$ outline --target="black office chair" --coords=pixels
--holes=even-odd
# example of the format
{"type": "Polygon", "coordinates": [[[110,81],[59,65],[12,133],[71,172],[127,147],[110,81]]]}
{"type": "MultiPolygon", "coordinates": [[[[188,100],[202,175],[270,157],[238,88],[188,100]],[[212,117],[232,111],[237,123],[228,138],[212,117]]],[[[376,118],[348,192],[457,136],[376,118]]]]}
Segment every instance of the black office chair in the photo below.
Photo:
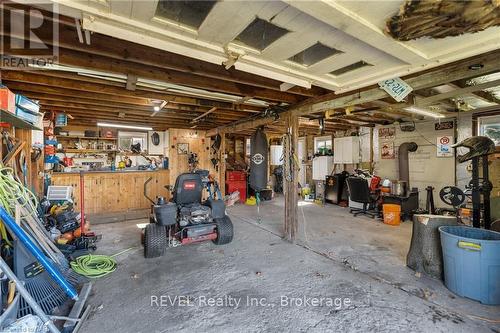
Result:
{"type": "Polygon", "coordinates": [[[363,204],[363,208],[351,208],[349,212],[356,216],[361,214],[363,215],[367,215],[373,218],[379,215],[376,209],[376,204],[378,197],[378,195],[371,194],[368,182],[366,179],[358,177],[348,177],[347,182],[349,193],[349,197],[351,201],[359,202],[363,204]]]}

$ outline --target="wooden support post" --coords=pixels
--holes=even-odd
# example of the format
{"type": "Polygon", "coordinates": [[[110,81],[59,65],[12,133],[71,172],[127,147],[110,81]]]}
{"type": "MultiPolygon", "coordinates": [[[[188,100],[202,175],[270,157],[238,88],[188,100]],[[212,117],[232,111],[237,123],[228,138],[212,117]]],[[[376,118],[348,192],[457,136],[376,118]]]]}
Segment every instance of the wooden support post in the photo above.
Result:
{"type": "MultiPolygon", "coordinates": [[[[290,164],[294,165],[292,169],[291,177],[284,177],[285,210],[284,219],[284,227],[285,233],[284,238],[292,242],[295,241],[298,228],[298,167],[300,166],[295,165],[295,161],[294,155],[298,150],[298,134],[299,122],[297,116],[289,115],[286,119],[286,123],[287,133],[291,135],[291,143],[284,151],[284,157],[288,160],[290,164]]],[[[284,170],[285,176],[288,171],[284,170]]]]}
{"type": "Polygon", "coordinates": [[[369,169],[370,173],[373,173],[374,171],[374,129],[372,128],[370,128],[370,138],[369,142],[370,148],[370,160],[369,169]]]}
{"type": "Polygon", "coordinates": [[[221,143],[219,151],[219,185],[222,196],[225,196],[225,184],[226,162],[225,156],[226,146],[226,137],[225,132],[220,132],[221,139],[221,143]]]}

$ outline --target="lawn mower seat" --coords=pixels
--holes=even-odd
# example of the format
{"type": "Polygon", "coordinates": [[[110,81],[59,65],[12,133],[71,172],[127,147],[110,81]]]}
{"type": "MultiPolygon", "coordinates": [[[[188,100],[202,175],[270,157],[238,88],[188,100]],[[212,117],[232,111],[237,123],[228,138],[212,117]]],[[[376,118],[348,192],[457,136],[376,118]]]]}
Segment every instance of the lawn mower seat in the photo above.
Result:
{"type": "Polygon", "coordinates": [[[201,203],[203,188],[202,179],[200,175],[195,173],[183,173],[177,177],[174,188],[173,196],[173,200],[177,205],[181,205],[197,203],[201,203]]]}

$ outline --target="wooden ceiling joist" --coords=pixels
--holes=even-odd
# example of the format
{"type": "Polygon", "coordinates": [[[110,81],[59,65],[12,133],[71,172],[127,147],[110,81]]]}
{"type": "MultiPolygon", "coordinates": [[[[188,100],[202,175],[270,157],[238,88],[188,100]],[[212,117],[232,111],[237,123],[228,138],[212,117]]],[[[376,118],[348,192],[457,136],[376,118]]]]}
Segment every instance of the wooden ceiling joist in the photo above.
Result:
{"type": "MultiPolygon", "coordinates": [[[[118,109],[129,109],[150,111],[151,107],[149,103],[145,102],[145,104],[139,103],[131,104],[123,103],[119,98],[115,98],[117,101],[109,99],[109,95],[99,96],[94,96],[94,98],[89,98],[89,96],[80,96],[78,92],[66,93],[62,95],[35,92],[19,89],[13,85],[10,86],[14,86],[14,90],[25,95],[30,98],[55,104],[60,103],[76,103],[90,107],[102,106],[111,107],[118,109]]],[[[188,105],[173,103],[169,103],[163,108],[166,110],[171,110],[186,111],[186,113],[191,113],[194,115],[205,112],[210,109],[209,107],[188,105]]],[[[216,115],[229,116],[235,119],[239,119],[243,115],[251,115],[251,112],[243,111],[237,111],[225,109],[217,109],[216,115]]]]}
{"type": "MultiPolygon", "coordinates": [[[[58,110],[71,112],[75,110],[93,110],[109,114],[121,112],[127,114],[133,114],[144,117],[152,116],[153,110],[149,109],[120,108],[83,104],[67,102],[53,102],[40,100],[40,103],[43,108],[47,110],[58,110]]],[[[155,118],[158,119],[162,117],[183,119],[191,121],[193,117],[193,112],[187,112],[182,110],[170,109],[164,109],[156,114],[155,118]]],[[[219,115],[214,115],[208,120],[213,120],[215,119],[227,122],[238,118],[224,113],[219,115]]]]}
{"type": "MultiPolygon", "coordinates": [[[[129,74],[141,78],[165,82],[183,86],[202,89],[215,92],[231,94],[241,96],[248,96],[272,102],[296,103],[306,98],[305,96],[297,95],[287,92],[280,91],[278,86],[278,90],[274,90],[246,84],[240,82],[228,81],[196,75],[189,72],[183,72],[171,70],[156,66],[108,57],[97,54],[87,53],[70,48],[66,48],[59,46],[58,64],[75,67],[125,75],[129,74]]],[[[8,53],[9,49],[4,51],[8,53]]]]}
{"type": "MultiPolygon", "coordinates": [[[[77,80],[77,78],[73,79],[59,78],[47,75],[43,75],[44,70],[38,73],[15,71],[2,71],[2,80],[28,83],[32,85],[37,85],[57,87],[82,91],[119,96],[123,96],[143,98],[165,100],[182,104],[195,105],[199,104],[197,98],[182,96],[178,96],[167,93],[145,91],[138,89],[134,91],[129,91],[124,88],[106,84],[93,83],[77,80]]],[[[230,105],[230,103],[222,103],[225,105],[230,105]]]]}
{"type": "MultiPolygon", "coordinates": [[[[498,104],[500,104],[500,99],[495,96],[495,95],[488,91],[480,90],[472,92],[473,95],[487,102],[498,104]]],[[[451,82],[451,84],[459,88],[465,88],[469,86],[469,84],[467,84],[467,80],[457,80],[459,81],[455,81],[451,82]]]]}
{"type": "MultiPolygon", "coordinates": [[[[471,58],[440,67],[418,74],[413,74],[402,79],[416,91],[425,88],[441,85],[445,83],[500,71],[500,51],[494,51],[483,55],[471,58]],[[482,67],[474,70],[471,67],[481,63],[482,67]]],[[[338,95],[331,93],[318,98],[312,98],[293,107],[293,114],[300,116],[320,112],[324,110],[342,108],[363,103],[367,103],[390,96],[377,85],[359,91],[338,95]]]]}
{"type": "MultiPolygon", "coordinates": [[[[218,82],[225,81],[282,92],[280,86],[282,82],[236,70],[232,68],[227,70],[221,65],[213,64],[196,59],[182,56],[177,54],[111,37],[96,33],[92,34],[91,44],[80,43],[73,19],[62,16],[59,26],[59,37],[58,44],[60,48],[91,54],[124,61],[162,68],[166,70],[174,71],[212,79],[218,82]]],[[[287,90],[288,94],[309,97],[323,95],[327,90],[317,87],[307,89],[295,86],[287,90]]],[[[52,31],[37,29],[37,37],[47,45],[52,45],[52,31]]],[[[10,19],[10,15],[4,15],[7,24],[10,19]]],[[[46,19],[51,19],[52,15],[45,13],[46,19]]],[[[25,36],[15,36],[20,39],[25,36]]],[[[5,6],[5,10],[10,9],[5,6]]]]}
{"type": "MultiPolygon", "coordinates": [[[[403,78],[417,93],[419,89],[429,88],[445,84],[449,82],[490,74],[500,71],[500,50],[496,50],[482,55],[462,60],[456,62],[404,77],[403,78]]],[[[320,97],[312,98],[293,106],[286,112],[298,116],[312,115],[324,112],[328,110],[333,110],[368,103],[376,103],[390,96],[377,85],[368,87],[357,91],[341,94],[330,93],[320,97]]],[[[238,129],[242,130],[253,127],[254,120],[249,120],[246,122],[238,121],[238,129]]],[[[445,94],[441,94],[440,98],[432,96],[428,99],[423,101],[426,103],[439,101],[451,97],[445,94]]],[[[396,110],[403,106],[407,106],[407,103],[401,103],[389,104],[384,102],[385,106],[396,110]]],[[[213,130],[209,133],[216,133],[224,130],[233,125],[226,125],[213,130]]],[[[477,91],[481,89],[466,87],[462,92],[477,91]]],[[[260,121],[261,125],[273,120],[268,118],[260,121]]],[[[482,87],[495,85],[490,83],[482,87]]]]}
{"type": "Polygon", "coordinates": [[[59,63],[61,64],[112,73],[128,74],[132,74],[142,78],[166,82],[183,86],[203,89],[211,91],[243,96],[250,96],[268,101],[277,102],[296,103],[303,99],[295,95],[290,94],[258,87],[254,87],[238,83],[226,81],[218,81],[182,72],[168,71],[159,67],[148,66],[132,62],[113,59],[114,60],[99,55],[83,53],[67,49],[59,49],[59,63]]]}

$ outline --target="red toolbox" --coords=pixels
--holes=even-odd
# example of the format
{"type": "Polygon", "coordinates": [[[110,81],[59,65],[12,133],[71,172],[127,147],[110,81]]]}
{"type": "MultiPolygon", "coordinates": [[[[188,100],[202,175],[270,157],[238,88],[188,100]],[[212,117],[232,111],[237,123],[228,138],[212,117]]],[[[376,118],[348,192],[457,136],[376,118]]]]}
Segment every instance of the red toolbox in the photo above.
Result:
{"type": "Polygon", "coordinates": [[[226,182],[226,195],[234,192],[237,191],[241,194],[239,196],[240,198],[239,202],[244,203],[245,203],[246,199],[246,181],[229,181],[231,182],[226,182]]]}
{"type": "Polygon", "coordinates": [[[246,172],[244,171],[227,171],[226,174],[226,182],[229,181],[246,181],[246,172]]]}
{"type": "Polygon", "coordinates": [[[226,174],[226,185],[225,183],[226,195],[237,191],[240,193],[240,198],[239,202],[245,203],[246,199],[247,183],[246,171],[227,171],[226,174]]]}

